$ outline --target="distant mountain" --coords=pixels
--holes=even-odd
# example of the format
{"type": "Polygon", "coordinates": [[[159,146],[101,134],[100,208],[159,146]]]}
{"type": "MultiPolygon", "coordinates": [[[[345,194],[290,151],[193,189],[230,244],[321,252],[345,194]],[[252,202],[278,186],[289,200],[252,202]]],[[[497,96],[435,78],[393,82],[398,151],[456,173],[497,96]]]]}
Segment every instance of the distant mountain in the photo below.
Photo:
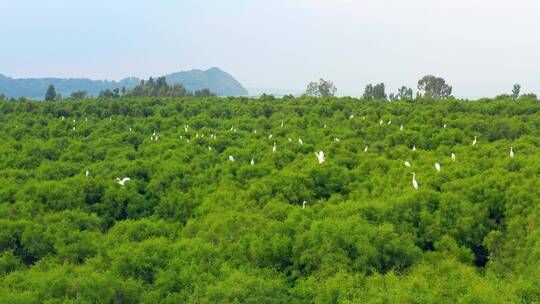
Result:
{"type": "MultiPolygon", "coordinates": [[[[43,98],[50,83],[55,87],[57,92],[64,97],[68,97],[73,91],[84,90],[91,96],[97,96],[101,90],[126,87],[128,90],[140,83],[141,79],[134,77],[125,78],[119,81],[95,80],[84,78],[38,78],[16,79],[5,76],[0,73],[0,93],[10,97],[25,97],[39,99],[43,98]]],[[[188,90],[193,91],[207,88],[219,96],[237,96],[248,95],[247,90],[235,79],[229,74],[215,67],[204,71],[200,70],[195,70],[173,73],[165,76],[169,84],[182,83],[188,90]]]]}

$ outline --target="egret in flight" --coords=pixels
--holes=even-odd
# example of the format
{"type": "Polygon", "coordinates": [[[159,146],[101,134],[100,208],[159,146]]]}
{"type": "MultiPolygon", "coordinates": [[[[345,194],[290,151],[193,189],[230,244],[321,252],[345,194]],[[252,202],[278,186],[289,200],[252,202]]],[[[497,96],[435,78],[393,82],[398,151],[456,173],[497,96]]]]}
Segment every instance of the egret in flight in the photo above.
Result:
{"type": "Polygon", "coordinates": [[[417,191],[419,187],[415,177],[415,172],[412,172],[413,177],[412,178],[412,182],[413,186],[417,191]]]}
{"type": "Polygon", "coordinates": [[[411,166],[411,164],[407,161],[405,161],[404,164],[405,166],[410,168],[411,166]]]}
{"type": "Polygon", "coordinates": [[[514,158],[515,154],[513,150],[513,146],[512,148],[511,146],[509,154],[510,158],[514,158]]]}
{"type": "Polygon", "coordinates": [[[124,186],[127,181],[130,181],[130,178],[126,177],[122,179],[121,179],[117,177],[116,180],[117,178],[118,183],[122,186],[124,186]]]}
{"type": "Polygon", "coordinates": [[[325,161],[325,159],[324,152],[322,151],[318,152],[320,153],[315,152],[316,155],[318,159],[320,165],[321,164],[325,161]]]}
{"type": "Polygon", "coordinates": [[[437,172],[440,172],[441,171],[441,167],[439,163],[436,162],[434,165],[437,172]]]}

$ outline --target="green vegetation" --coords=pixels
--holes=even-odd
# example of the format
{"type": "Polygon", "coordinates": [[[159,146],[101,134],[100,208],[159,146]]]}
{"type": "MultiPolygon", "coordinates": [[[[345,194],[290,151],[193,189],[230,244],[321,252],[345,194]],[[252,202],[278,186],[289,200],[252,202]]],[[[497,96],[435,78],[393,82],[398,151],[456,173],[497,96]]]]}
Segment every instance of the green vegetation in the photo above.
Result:
{"type": "Polygon", "coordinates": [[[540,102],[530,96],[491,100],[467,101],[415,98],[404,87],[399,102],[372,99],[293,97],[231,98],[107,98],[50,102],[0,101],[0,303],[524,303],[540,302],[540,102]],[[419,188],[413,189],[411,172],[415,172],[419,188]],[[316,154],[324,150],[325,162],[319,164],[316,154]],[[121,186],[115,178],[131,178],[121,186]]]}

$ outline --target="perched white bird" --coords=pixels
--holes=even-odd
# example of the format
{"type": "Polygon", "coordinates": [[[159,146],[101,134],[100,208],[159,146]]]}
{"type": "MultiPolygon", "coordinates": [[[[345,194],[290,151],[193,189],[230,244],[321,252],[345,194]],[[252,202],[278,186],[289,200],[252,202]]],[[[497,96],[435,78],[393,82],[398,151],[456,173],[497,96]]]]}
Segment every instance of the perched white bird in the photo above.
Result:
{"type": "Polygon", "coordinates": [[[417,190],[419,187],[415,177],[415,172],[412,172],[413,178],[412,176],[412,181],[413,187],[417,190]]]}
{"type": "Polygon", "coordinates": [[[445,124],[444,123],[443,128],[446,128],[448,126],[445,124]]]}
{"type": "Polygon", "coordinates": [[[129,129],[130,133],[132,130],[131,126],[129,129]]]}
{"type": "Polygon", "coordinates": [[[75,127],[72,128],[74,132],[76,129],[75,127]]]}
{"type": "Polygon", "coordinates": [[[254,130],[255,135],[257,132],[257,130],[254,130]]]}
{"type": "Polygon", "coordinates": [[[368,151],[368,146],[366,146],[364,150],[365,153],[369,152],[368,151]]]}
{"type": "Polygon", "coordinates": [[[76,121],[74,118],[73,120],[74,124],[76,121]]]}
{"type": "Polygon", "coordinates": [[[354,119],[354,115],[350,115],[350,118],[351,120],[354,119]]]}
{"type": "Polygon", "coordinates": [[[510,148],[509,156],[512,158],[514,158],[515,154],[513,150],[513,147],[510,148]]]}
{"type": "Polygon", "coordinates": [[[292,140],[289,136],[288,141],[288,142],[292,142],[292,140]]]}
{"type": "Polygon", "coordinates": [[[455,161],[456,159],[456,154],[455,153],[451,153],[451,157],[452,161],[455,161]]]}
{"type": "Polygon", "coordinates": [[[91,175],[90,174],[89,170],[86,170],[85,175],[87,176],[91,175]]]}
{"type": "Polygon", "coordinates": [[[189,130],[187,126],[184,126],[184,129],[186,133],[190,131],[189,130]]]}
{"type": "Polygon", "coordinates": [[[197,132],[196,137],[197,138],[199,138],[199,134],[197,132]]]}
{"type": "Polygon", "coordinates": [[[324,128],[327,128],[327,124],[324,124],[324,128]]]}
{"type": "Polygon", "coordinates": [[[305,207],[307,203],[307,201],[303,201],[302,205],[302,209],[305,209],[305,207]]]}
{"type": "Polygon", "coordinates": [[[228,159],[229,157],[229,161],[234,162],[235,160],[233,156],[231,155],[229,155],[228,159]]]}
{"type": "Polygon", "coordinates": [[[62,115],[61,120],[64,120],[66,118],[63,116],[62,115]]]}
{"type": "Polygon", "coordinates": [[[390,125],[391,125],[392,121],[390,119],[387,124],[390,125]]]}
{"type": "Polygon", "coordinates": [[[301,138],[298,139],[300,145],[303,145],[303,142],[301,138]]]}
{"type": "Polygon", "coordinates": [[[439,163],[436,162],[434,165],[437,172],[440,172],[441,171],[441,167],[439,163]]]}
{"type": "Polygon", "coordinates": [[[272,149],[272,152],[276,152],[277,148],[275,141],[272,149]]]}
{"type": "Polygon", "coordinates": [[[379,122],[379,126],[380,124],[382,127],[383,122],[382,118],[379,122]]]}
{"type": "Polygon", "coordinates": [[[401,123],[400,127],[400,131],[403,131],[403,125],[401,123]]]}
{"type": "Polygon", "coordinates": [[[404,164],[406,167],[411,167],[411,164],[407,161],[405,161],[404,164]]]}
{"type": "Polygon", "coordinates": [[[367,116],[363,116],[362,118],[365,122],[366,117],[367,116]]]}
{"type": "Polygon", "coordinates": [[[271,134],[267,137],[270,139],[274,136],[271,134]]]}
{"type": "Polygon", "coordinates": [[[212,151],[212,147],[208,146],[208,150],[211,151],[212,151]]]}
{"type": "Polygon", "coordinates": [[[126,177],[122,179],[121,179],[117,177],[116,179],[117,179],[119,184],[123,186],[124,186],[127,181],[130,181],[130,178],[126,177]]]}
{"type": "Polygon", "coordinates": [[[475,146],[477,142],[477,138],[478,137],[474,136],[474,141],[473,139],[472,145],[475,146]]]}
{"type": "Polygon", "coordinates": [[[85,118],[85,122],[89,121],[87,120],[89,119],[85,118]]]}
{"type": "Polygon", "coordinates": [[[282,122],[281,120],[281,126],[280,124],[281,128],[283,128],[284,124],[283,120],[282,122]]]}
{"type": "Polygon", "coordinates": [[[337,138],[334,138],[335,143],[336,142],[340,142],[340,139],[336,137],[337,138]]]}
{"type": "Polygon", "coordinates": [[[414,151],[416,151],[417,150],[415,144],[412,149],[414,151]]]}
{"type": "Polygon", "coordinates": [[[254,165],[255,163],[254,159],[252,157],[250,164],[250,165],[254,165]]]}
{"type": "Polygon", "coordinates": [[[320,165],[321,164],[325,161],[325,159],[324,152],[322,151],[318,152],[320,153],[315,152],[316,155],[318,159],[320,165]]]}

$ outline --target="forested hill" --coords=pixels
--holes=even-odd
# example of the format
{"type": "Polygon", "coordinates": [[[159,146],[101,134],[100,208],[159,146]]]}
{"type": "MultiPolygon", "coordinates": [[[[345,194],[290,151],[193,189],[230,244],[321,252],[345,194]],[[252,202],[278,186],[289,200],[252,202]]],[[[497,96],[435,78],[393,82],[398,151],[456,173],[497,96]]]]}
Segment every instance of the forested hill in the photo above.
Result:
{"type": "Polygon", "coordinates": [[[540,303],[540,101],[534,98],[465,101],[416,98],[395,101],[342,98],[287,97],[280,99],[265,95],[259,99],[237,98],[103,98],[52,102],[0,101],[0,303],[464,303],[540,303]]]}
{"type": "MultiPolygon", "coordinates": [[[[89,96],[98,96],[100,92],[107,89],[112,90],[116,88],[120,89],[124,87],[127,89],[131,89],[140,83],[141,79],[134,77],[126,78],[119,81],[93,80],[82,78],[39,78],[17,79],[11,78],[0,74],[0,94],[4,94],[8,97],[25,97],[37,99],[43,99],[49,85],[52,84],[58,93],[65,97],[76,91],[86,91],[89,96]]],[[[176,84],[181,83],[190,91],[195,91],[204,89],[208,89],[219,96],[239,96],[248,95],[248,93],[244,88],[234,77],[218,68],[214,67],[204,71],[200,70],[194,70],[169,74],[164,76],[169,84],[176,84]]]]}

